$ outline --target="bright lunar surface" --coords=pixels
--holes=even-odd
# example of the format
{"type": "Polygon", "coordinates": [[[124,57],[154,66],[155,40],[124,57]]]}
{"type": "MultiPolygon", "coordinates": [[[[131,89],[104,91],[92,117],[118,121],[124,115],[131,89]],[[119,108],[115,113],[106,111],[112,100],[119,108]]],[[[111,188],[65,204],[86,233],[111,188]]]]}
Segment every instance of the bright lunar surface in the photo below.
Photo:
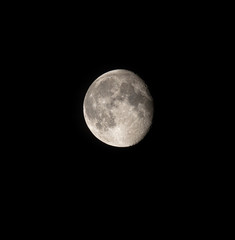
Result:
{"type": "Polygon", "coordinates": [[[109,145],[119,147],[128,147],[136,144],[142,140],[149,130],[152,123],[153,113],[153,100],[147,87],[143,80],[133,72],[122,69],[117,69],[105,73],[96,79],[90,86],[85,96],[83,104],[83,112],[86,123],[91,132],[101,141],[109,145]]]}

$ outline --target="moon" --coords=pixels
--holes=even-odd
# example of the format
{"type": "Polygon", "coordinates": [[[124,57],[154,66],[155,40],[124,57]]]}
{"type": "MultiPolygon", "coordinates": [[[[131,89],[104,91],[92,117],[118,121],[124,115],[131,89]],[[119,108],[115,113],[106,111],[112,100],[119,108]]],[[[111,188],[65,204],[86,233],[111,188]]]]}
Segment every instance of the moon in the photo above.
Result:
{"type": "Polygon", "coordinates": [[[117,69],[105,73],[100,76],[91,84],[86,93],[83,104],[83,112],[85,121],[88,127],[95,137],[106,144],[117,147],[130,147],[140,142],[147,134],[152,124],[154,106],[153,108],[153,99],[144,81],[136,74],[131,71],[123,69],[117,69]]]}

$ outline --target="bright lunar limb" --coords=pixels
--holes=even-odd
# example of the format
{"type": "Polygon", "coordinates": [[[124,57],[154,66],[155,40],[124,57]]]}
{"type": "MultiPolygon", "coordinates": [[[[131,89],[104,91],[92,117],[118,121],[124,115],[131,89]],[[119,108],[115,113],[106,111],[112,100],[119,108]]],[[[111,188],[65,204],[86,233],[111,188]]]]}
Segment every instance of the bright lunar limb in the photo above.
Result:
{"type": "Polygon", "coordinates": [[[91,84],[85,96],[83,104],[83,111],[86,124],[92,133],[101,141],[109,145],[119,147],[128,147],[136,144],[142,140],[149,130],[152,123],[153,113],[153,100],[147,87],[143,80],[136,74],[130,71],[122,69],[117,69],[104,73],[91,84]]]}

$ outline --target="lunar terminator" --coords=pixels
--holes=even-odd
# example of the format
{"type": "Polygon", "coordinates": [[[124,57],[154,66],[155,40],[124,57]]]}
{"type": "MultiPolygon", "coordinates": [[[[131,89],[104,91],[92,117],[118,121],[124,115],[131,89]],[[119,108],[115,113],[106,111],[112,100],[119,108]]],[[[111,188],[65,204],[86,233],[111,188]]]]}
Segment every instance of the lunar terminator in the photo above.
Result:
{"type": "Polygon", "coordinates": [[[90,86],[84,98],[83,107],[84,118],[87,125],[90,130],[96,138],[109,145],[119,147],[128,147],[136,144],[142,140],[148,132],[152,123],[153,115],[153,100],[147,86],[141,78],[133,72],[123,69],[116,69],[103,74],[94,81],[90,86]]]}

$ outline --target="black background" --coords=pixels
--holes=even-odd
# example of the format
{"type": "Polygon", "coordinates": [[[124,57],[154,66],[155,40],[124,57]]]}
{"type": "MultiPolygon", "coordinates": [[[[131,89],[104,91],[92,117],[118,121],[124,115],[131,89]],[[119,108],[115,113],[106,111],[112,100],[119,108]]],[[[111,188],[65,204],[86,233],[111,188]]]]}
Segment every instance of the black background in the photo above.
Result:
{"type": "Polygon", "coordinates": [[[144,225],[151,230],[158,224],[165,229],[171,220],[175,225],[183,217],[182,224],[187,224],[184,220],[200,211],[201,197],[198,192],[207,191],[204,181],[209,163],[204,161],[201,156],[201,147],[205,147],[198,130],[203,116],[198,114],[200,98],[200,93],[196,90],[204,88],[207,76],[204,72],[208,64],[207,60],[210,53],[207,47],[210,43],[206,36],[208,29],[205,23],[200,23],[198,15],[190,5],[187,11],[179,6],[124,6],[120,3],[103,8],[92,3],[92,7],[70,6],[33,6],[25,12],[20,12],[11,24],[9,42],[9,58],[15,65],[10,74],[17,77],[13,87],[19,97],[14,103],[17,108],[14,119],[17,119],[14,142],[14,149],[10,150],[13,157],[10,162],[17,179],[13,184],[14,188],[26,203],[47,218],[68,218],[73,229],[73,219],[79,218],[84,226],[89,225],[91,220],[97,224],[102,219],[120,219],[127,227],[131,223],[144,225]],[[86,125],[83,115],[83,102],[87,89],[96,78],[107,71],[121,68],[130,70],[139,75],[147,84],[154,100],[154,115],[152,127],[144,139],[136,145],[128,148],[118,148],[106,145],[95,138],[86,125]]]}

